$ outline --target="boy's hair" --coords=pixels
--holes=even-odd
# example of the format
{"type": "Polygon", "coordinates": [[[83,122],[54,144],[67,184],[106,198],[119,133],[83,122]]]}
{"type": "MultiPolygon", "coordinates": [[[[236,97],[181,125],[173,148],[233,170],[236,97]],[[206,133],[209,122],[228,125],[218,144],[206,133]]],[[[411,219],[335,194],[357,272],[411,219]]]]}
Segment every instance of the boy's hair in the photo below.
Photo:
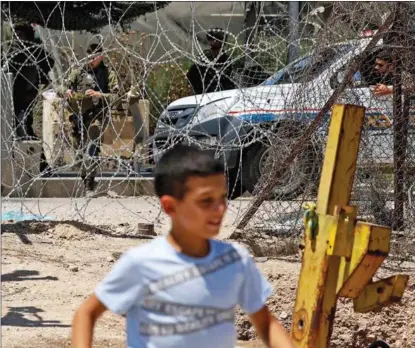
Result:
{"type": "Polygon", "coordinates": [[[158,197],[168,195],[178,199],[182,199],[186,191],[186,183],[189,178],[193,176],[203,177],[225,173],[223,164],[218,160],[214,158],[213,154],[188,145],[178,144],[164,154],[156,166],[154,184],[156,193],[158,197]]]}

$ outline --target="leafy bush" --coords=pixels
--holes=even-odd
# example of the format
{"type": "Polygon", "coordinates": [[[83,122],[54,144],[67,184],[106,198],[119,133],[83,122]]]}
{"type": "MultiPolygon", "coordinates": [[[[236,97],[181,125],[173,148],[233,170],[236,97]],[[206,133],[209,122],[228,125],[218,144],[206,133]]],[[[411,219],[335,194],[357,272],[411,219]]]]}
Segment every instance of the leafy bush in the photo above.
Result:
{"type": "Polygon", "coordinates": [[[151,117],[150,122],[150,135],[153,132],[158,118],[164,109],[172,102],[176,100],[193,94],[192,89],[186,77],[186,74],[192,64],[192,62],[188,60],[183,60],[173,63],[156,65],[144,80],[146,97],[150,100],[150,113],[151,117]]]}
{"type": "Polygon", "coordinates": [[[41,94],[40,93],[36,99],[33,110],[33,128],[35,135],[37,135],[41,140],[43,135],[44,134],[42,134],[43,120],[43,99],[41,94]]]}

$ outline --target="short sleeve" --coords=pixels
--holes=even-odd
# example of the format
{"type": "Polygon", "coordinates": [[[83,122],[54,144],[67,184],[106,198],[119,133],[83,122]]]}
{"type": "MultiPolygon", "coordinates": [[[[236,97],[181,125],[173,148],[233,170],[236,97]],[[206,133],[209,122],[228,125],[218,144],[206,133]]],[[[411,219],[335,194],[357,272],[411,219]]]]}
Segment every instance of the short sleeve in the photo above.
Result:
{"type": "Polygon", "coordinates": [[[102,303],[112,312],[118,314],[124,314],[139,300],[140,292],[142,288],[141,278],[139,273],[138,264],[130,254],[126,253],[118,261],[110,272],[98,286],[95,290],[95,294],[102,303]]]}
{"type": "Polygon", "coordinates": [[[247,255],[244,258],[244,280],[240,291],[239,300],[239,304],[244,312],[248,314],[252,314],[260,310],[265,304],[267,300],[272,293],[272,288],[268,281],[265,279],[256,266],[251,256],[246,252],[247,255]]]}

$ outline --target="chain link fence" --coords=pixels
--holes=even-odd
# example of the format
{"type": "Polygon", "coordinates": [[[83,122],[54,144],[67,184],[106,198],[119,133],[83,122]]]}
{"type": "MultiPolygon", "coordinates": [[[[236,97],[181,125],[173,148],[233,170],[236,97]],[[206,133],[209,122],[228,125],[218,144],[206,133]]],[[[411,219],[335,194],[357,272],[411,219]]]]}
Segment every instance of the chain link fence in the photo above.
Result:
{"type": "Polygon", "coordinates": [[[414,251],[415,195],[415,162],[414,47],[414,5],[410,3],[366,2],[306,3],[293,18],[292,4],[280,3],[270,10],[267,2],[232,5],[232,12],[215,23],[222,28],[213,30],[202,23],[194,5],[189,3],[189,17],[173,23],[161,21],[163,11],[171,11],[172,7],[162,9],[147,5],[143,12],[149,12],[157,25],[146,33],[134,28],[134,20],[125,26],[119,11],[129,12],[129,7],[119,7],[114,17],[111,7],[102,9],[99,16],[108,18],[103,29],[82,28],[83,23],[74,22],[74,9],[66,11],[61,2],[32,18],[38,22],[33,37],[22,29],[18,11],[12,5],[2,4],[3,21],[1,114],[2,130],[2,200],[13,199],[24,206],[28,197],[41,199],[52,181],[73,201],[83,195],[81,183],[70,186],[67,179],[96,174],[95,194],[108,196],[108,187],[120,187],[118,195],[151,195],[151,186],[142,185],[140,190],[127,193],[130,183],[150,179],[152,167],[164,151],[183,141],[214,151],[225,162],[229,179],[231,227],[265,232],[270,235],[300,235],[302,227],[302,203],[316,199],[331,110],[334,103],[358,104],[366,107],[366,122],[362,135],[352,203],[359,206],[359,219],[393,226],[397,239],[396,253],[404,258],[414,251]],[[97,81],[91,61],[104,56],[104,82],[97,81]],[[90,85],[72,81],[73,72],[80,70],[93,79],[90,85]],[[63,22],[72,24],[71,30],[83,29],[97,31],[80,33],[58,27],[57,10],[63,22]],[[102,52],[88,52],[91,42],[104,48],[102,52]],[[174,39],[178,31],[187,38],[185,46],[174,39]],[[92,109],[95,116],[87,126],[88,111],[92,109]],[[84,96],[87,89],[100,93],[84,96]],[[89,132],[92,125],[99,131],[93,135],[89,132]],[[67,89],[77,92],[69,99],[67,89]],[[114,84],[109,88],[110,76],[114,77],[114,84]],[[93,123],[99,113],[102,122],[93,123]],[[74,119],[81,120],[81,132],[74,119]],[[236,26],[232,21],[243,16],[236,26]],[[101,99],[101,92],[111,95],[101,99]]]}

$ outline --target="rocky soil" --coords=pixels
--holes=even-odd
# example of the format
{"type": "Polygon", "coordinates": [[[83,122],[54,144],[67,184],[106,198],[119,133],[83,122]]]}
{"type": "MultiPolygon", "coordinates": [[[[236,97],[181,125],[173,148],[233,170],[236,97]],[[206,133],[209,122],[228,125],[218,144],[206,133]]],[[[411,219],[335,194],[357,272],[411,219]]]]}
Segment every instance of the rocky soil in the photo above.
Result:
{"type": "MultiPolygon", "coordinates": [[[[131,247],[148,241],[151,236],[138,235],[135,223],[120,223],[116,225],[93,225],[71,221],[54,222],[6,222],[2,224],[2,346],[12,348],[69,347],[70,324],[75,310],[90,293],[99,280],[105,275],[122,252],[131,247]]],[[[337,312],[331,347],[341,348],[366,347],[376,339],[386,340],[394,347],[415,347],[415,263],[401,264],[399,270],[391,263],[382,269],[379,276],[386,276],[400,272],[410,274],[410,282],[402,302],[383,309],[377,313],[355,314],[350,301],[340,300],[337,312]]],[[[298,239],[287,239],[255,236],[256,245],[248,245],[255,255],[258,266],[274,287],[274,295],[267,301],[272,311],[289,330],[300,266],[300,259],[297,251],[298,239]]],[[[124,332],[123,319],[107,312],[97,325],[95,347],[124,347],[124,332]]],[[[261,347],[251,326],[243,314],[238,312],[237,319],[239,347],[261,347]]],[[[247,240],[240,241],[249,244],[247,240]]]]}

